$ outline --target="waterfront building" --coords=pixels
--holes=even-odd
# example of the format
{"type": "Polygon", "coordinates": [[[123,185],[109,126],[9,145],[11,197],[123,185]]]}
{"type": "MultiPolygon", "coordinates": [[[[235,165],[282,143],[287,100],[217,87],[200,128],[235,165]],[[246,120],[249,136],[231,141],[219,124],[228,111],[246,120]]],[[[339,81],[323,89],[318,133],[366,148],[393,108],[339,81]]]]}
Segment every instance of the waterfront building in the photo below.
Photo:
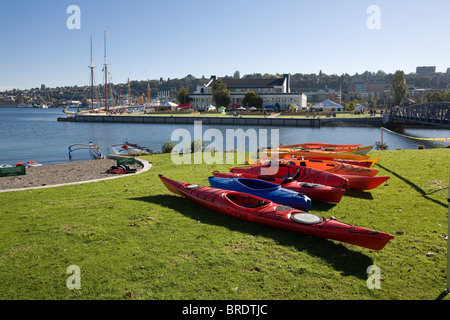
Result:
{"type": "Polygon", "coordinates": [[[330,100],[337,103],[341,102],[341,92],[342,91],[329,88],[326,87],[325,89],[320,89],[315,91],[305,92],[305,93],[307,97],[308,103],[317,103],[326,100],[330,100]]]}
{"type": "Polygon", "coordinates": [[[416,74],[420,75],[425,76],[436,73],[436,67],[434,66],[420,66],[416,67],[416,74]]]}
{"type": "MultiPolygon", "coordinates": [[[[291,104],[295,106],[300,110],[306,108],[307,104],[307,96],[303,93],[295,93],[291,92],[290,83],[290,75],[286,74],[281,78],[259,79],[235,79],[227,78],[221,79],[226,85],[230,93],[230,105],[241,105],[246,93],[253,91],[257,93],[263,102],[262,107],[279,106],[280,110],[287,110],[291,104]]],[[[215,105],[212,92],[213,84],[219,79],[215,76],[211,76],[209,82],[203,85],[197,87],[195,91],[189,94],[190,102],[196,109],[205,109],[211,105],[215,105]]]]}

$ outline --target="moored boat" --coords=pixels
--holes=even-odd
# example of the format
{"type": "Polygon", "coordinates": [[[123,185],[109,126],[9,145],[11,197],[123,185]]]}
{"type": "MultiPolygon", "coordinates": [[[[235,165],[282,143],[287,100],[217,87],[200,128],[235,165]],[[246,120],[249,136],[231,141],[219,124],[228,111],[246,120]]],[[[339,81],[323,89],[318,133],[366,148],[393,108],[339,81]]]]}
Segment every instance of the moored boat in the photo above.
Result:
{"type": "Polygon", "coordinates": [[[339,241],[374,250],[381,250],[394,236],[389,234],[355,226],[317,215],[309,213],[270,201],[250,194],[180,182],[175,180],[169,179],[159,175],[160,178],[169,191],[187,198],[207,208],[223,214],[231,216],[255,223],[319,237],[339,241]]]}

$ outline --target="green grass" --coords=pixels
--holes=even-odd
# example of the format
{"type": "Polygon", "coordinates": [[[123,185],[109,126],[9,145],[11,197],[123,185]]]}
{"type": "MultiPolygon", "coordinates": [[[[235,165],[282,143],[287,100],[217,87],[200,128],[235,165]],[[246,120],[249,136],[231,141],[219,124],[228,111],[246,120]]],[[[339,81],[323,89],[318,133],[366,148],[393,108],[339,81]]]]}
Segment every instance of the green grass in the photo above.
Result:
{"type": "Polygon", "coordinates": [[[380,252],[254,224],[210,211],[188,200],[170,193],[159,180],[158,174],[181,181],[208,185],[207,178],[213,170],[227,171],[229,164],[173,165],[168,154],[145,156],[153,165],[151,170],[140,175],[94,183],[0,194],[0,299],[181,299],[360,300],[432,300],[440,297],[446,285],[447,205],[450,149],[419,150],[371,151],[370,156],[382,158],[374,167],[380,170],[379,175],[389,175],[388,184],[366,192],[348,192],[337,206],[314,202],[311,212],[363,227],[394,234],[395,238],[380,252]],[[65,272],[70,265],[79,266],[81,271],[81,289],[69,290],[65,284],[70,275],[65,272]],[[366,271],[371,264],[380,267],[382,280],[380,289],[368,289],[366,271]]]}

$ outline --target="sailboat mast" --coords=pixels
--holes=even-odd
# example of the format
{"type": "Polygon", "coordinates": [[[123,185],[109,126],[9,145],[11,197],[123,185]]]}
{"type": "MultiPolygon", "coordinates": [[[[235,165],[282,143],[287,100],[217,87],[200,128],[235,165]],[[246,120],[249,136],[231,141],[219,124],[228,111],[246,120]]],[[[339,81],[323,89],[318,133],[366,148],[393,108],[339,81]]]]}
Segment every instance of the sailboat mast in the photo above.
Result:
{"type": "Polygon", "coordinates": [[[151,93],[150,88],[150,83],[148,78],[148,86],[147,84],[148,90],[148,102],[150,105],[151,97],[150,91],[151,93]]]}
{"type": "Polygon", "coordinates": [[[106,30],[104,33],[104,43],[105,61],[105,110],[107,113],[108,109],[108,92],[107,85],[108,81],[107,79],[108,75],[107,68],[107,63],[106,46],[106,30]]]}
{"type": "Polygon", "coordinates": [[[129,106],[131,105],[130,100],[131,98],[130,93],[131,95],[130,85],[130,81],[128,77],[128,81],[127,96],[127,105],[129,106]]]}
{"type": "Polygon", "coordinates": [[[91,72],[91,109],[94,110],[94,83],[93,85],[94,79],[93,81],[94,74],[93,70],[94,68],[93,63],[92,46],[92,35],[90,38],[91,60],[91,64],[90,66],[91,72]]]}

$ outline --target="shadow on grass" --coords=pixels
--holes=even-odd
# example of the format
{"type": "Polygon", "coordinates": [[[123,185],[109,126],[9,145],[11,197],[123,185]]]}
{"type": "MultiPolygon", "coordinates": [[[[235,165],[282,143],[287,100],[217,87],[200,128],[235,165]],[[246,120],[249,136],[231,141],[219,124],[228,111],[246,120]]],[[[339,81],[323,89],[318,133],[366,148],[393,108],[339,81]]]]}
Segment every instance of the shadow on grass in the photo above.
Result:
{"type": "Polygon", "coordinates": [[[345,275],[351,275],[366,281],[368,276],[366,272],[367,268],[373,264],[372,259],[361,252],[352,251],[340,243],[329,240],[270,227],[262,225],[256,224],[209,210],[193,202],[188,199],[172,195],[157,195],[153,196],[132,198],[132,200],[142,201],[166,207],[182,214],[187,217],[205,224],[214,225],[228,228],[230,230],[250,234],[256,236],[263,236],[272,238],[279,244],[285,246],[292,246],[299,251],[305,251],[312,255],[319,257],[333,266],[336,270],[340,270],[345,275]]]}
{"type": "Polygon", "coordinates": [[[366,191],[352,190],[346,190],[344,196],[349,197],[364,199],[369,200],[373,200],[373,197],[371,193],[366,191]]]}
{"type": "Polygon", "coordinates": [[[444,207],[444,208],[448,208],[448,204],[442,202],[434,199],[430,198],[425,191],[415,184],[409,180],[400,175],[393,171],[377,163],[378,166],[383,169],[400,179],[409,185],[425,198],[428,200],[444,207]]]}

